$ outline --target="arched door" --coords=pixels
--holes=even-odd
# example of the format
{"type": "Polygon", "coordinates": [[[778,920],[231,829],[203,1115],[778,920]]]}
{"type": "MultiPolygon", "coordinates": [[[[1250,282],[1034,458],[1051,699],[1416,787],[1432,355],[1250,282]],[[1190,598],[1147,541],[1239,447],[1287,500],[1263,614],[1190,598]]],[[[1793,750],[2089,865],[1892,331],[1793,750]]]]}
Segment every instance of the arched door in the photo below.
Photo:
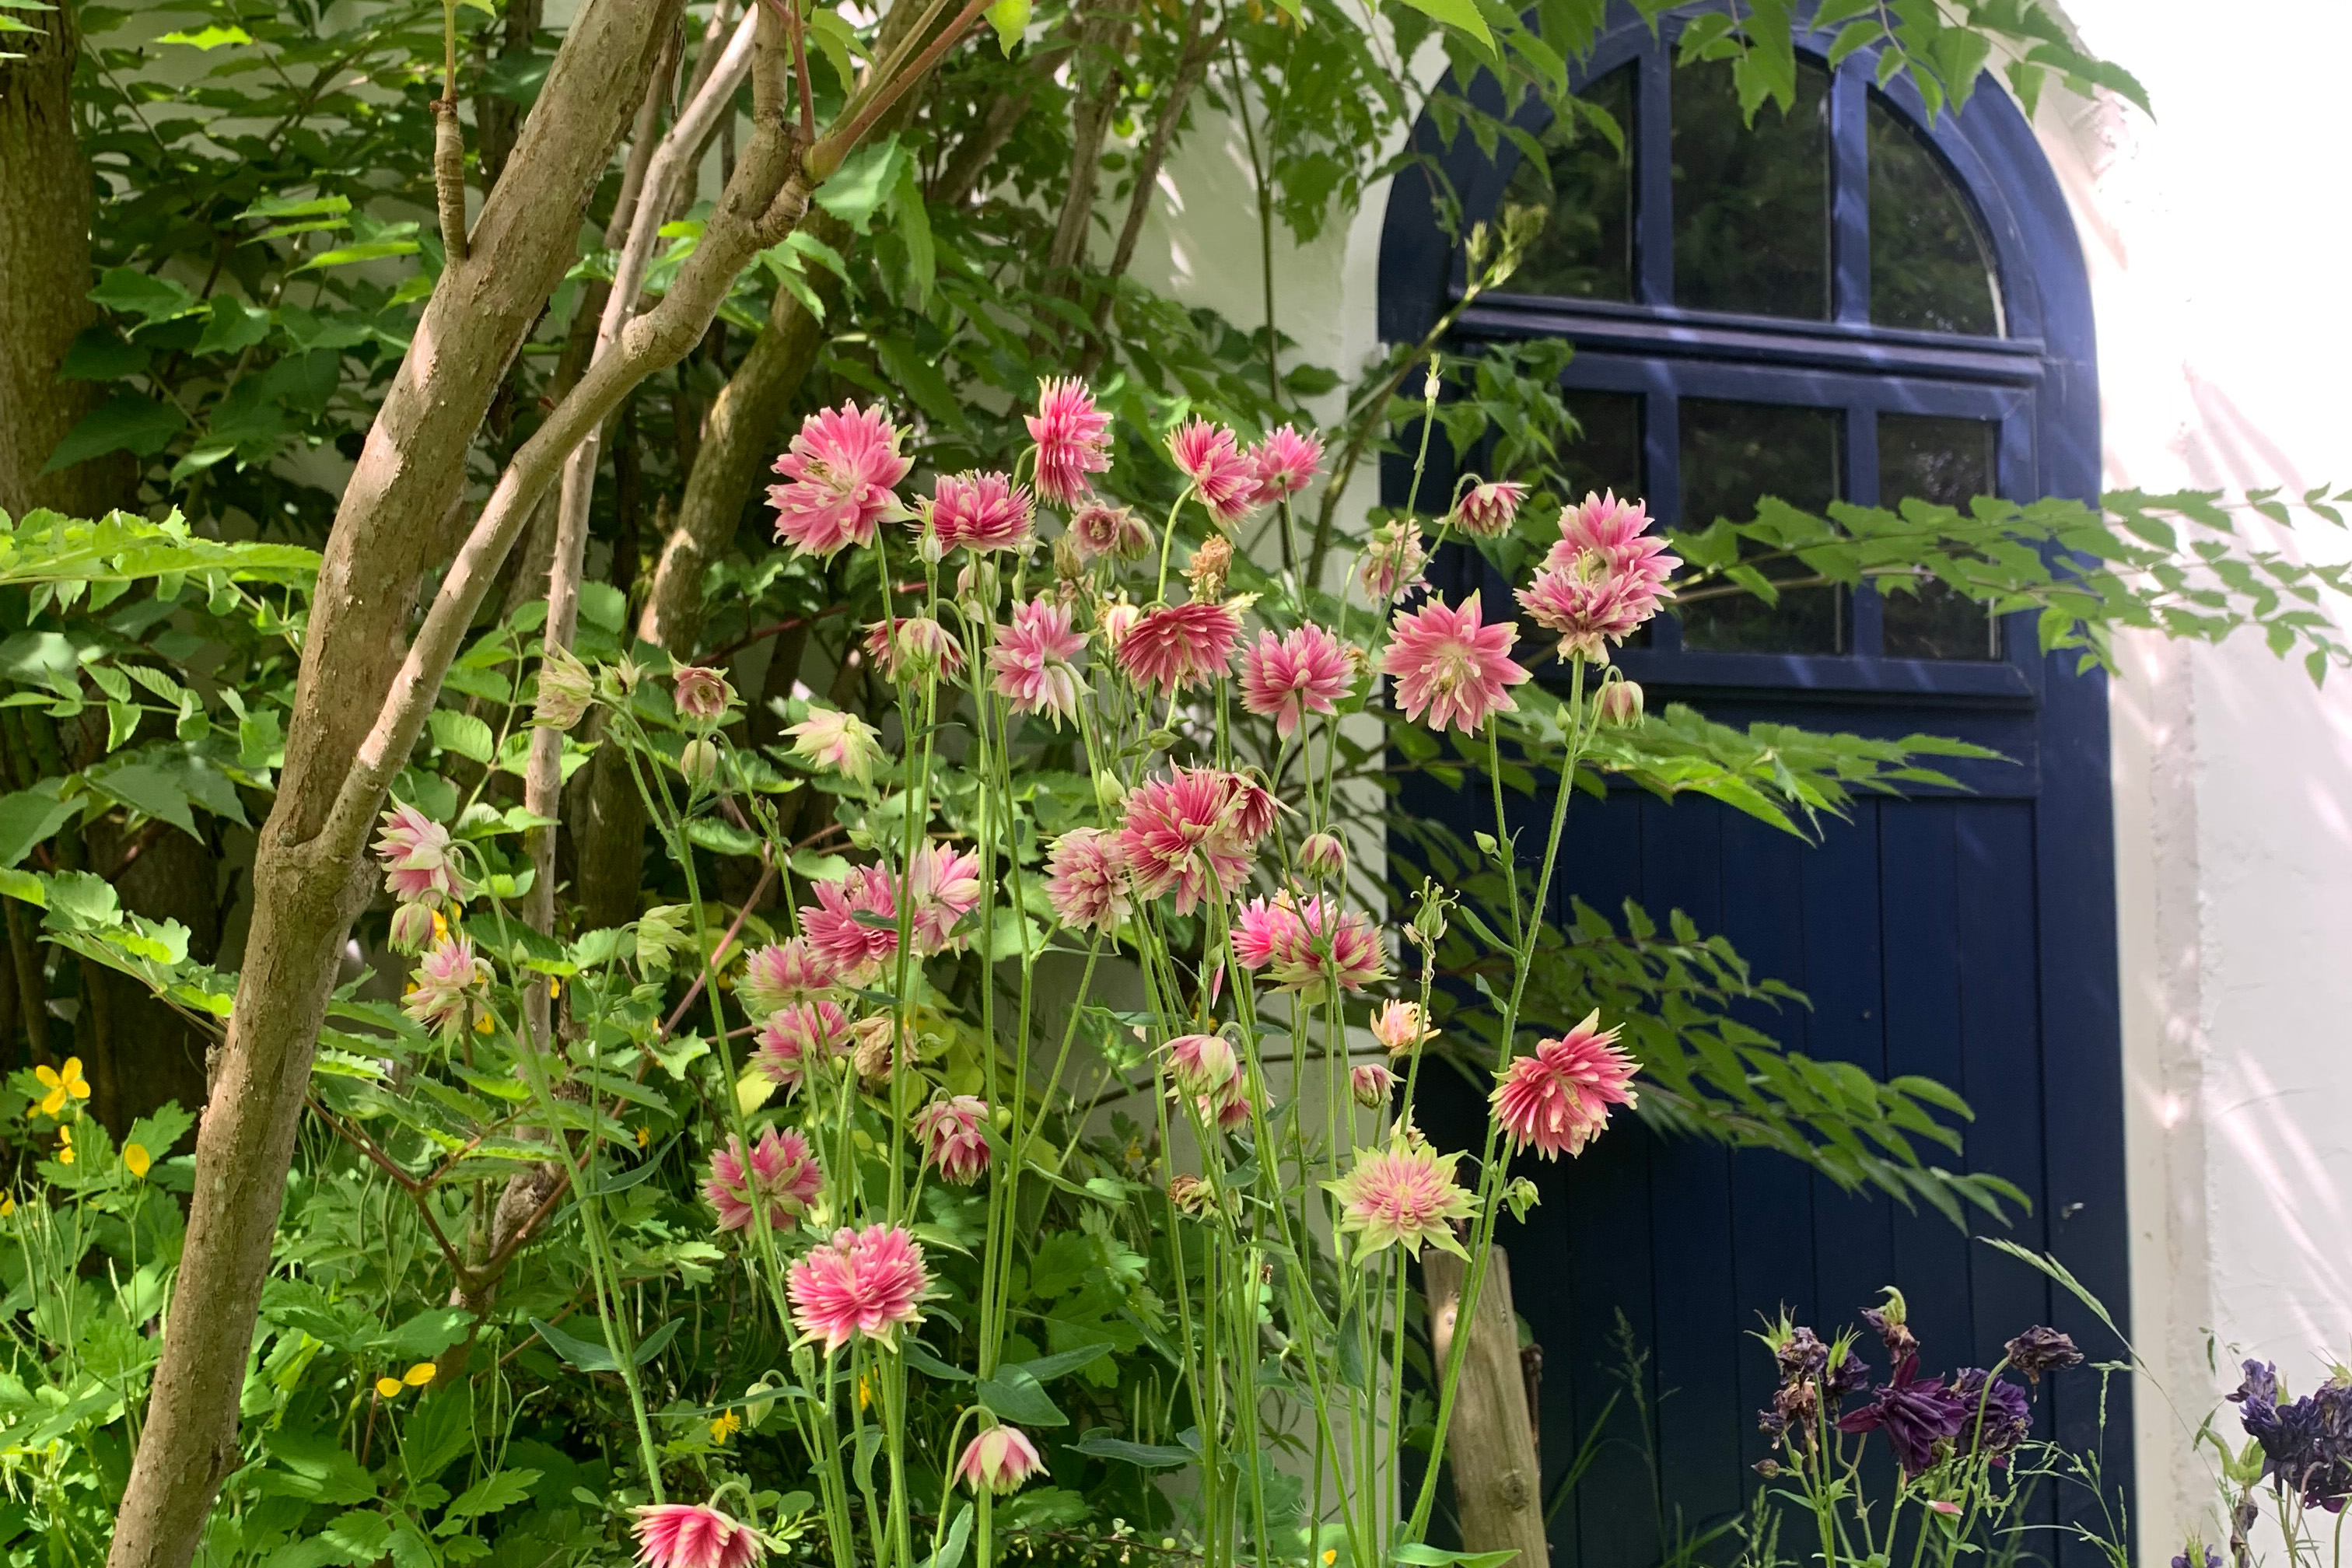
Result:
{"type": "MultiPolygon", "coordinates": [[[[1868,53],[1829,67],[1826,37],[1801,36],[1798,106],[1744,127],[1726,67],[1671,65],[1678,29],[1627,18],[1602,38],[1579,84],[1625,128],[1625,156],[1531,110],[1520,121],[1551,155],[1540,168],[1507,142],[1490,162],[1465,139],[1441,155],[1473,221],[1512,201],[1543,201],[1554,216],[1517,277],[1463,314],[1460,342],[1562,337],[1577,350],[1562,382],[1583,428],[1576,485],[1643,495],[1665,527],[1748,516],[1764,493],[1817,510],[1829,501],[2096,493],[2099,442],[2087,284],[2065,205],[2018,109],[1992,86],[1933,123],[1903,81],[1882,92],[1868,53]]],[[[1965,1164],[2013,1181],[2034,1205],[2000,1234],[2059,1258],[2123,1321],[2127,1258],[2105,681],[2039,651],[2030,616],[2005,626],[1957,596],[1803,588],[1769,607],[1748,597],[1688,603],[1621,658],[1653,701],[1686,700],[1726,723],[1773,721],[1894,737],[1924,731],[1979,742],[2009,760],[1958,770],[1967,791],[1867,802],[1811,846],[1707,802],[1664,803],[1632,791],[1571,812],[1563,895],[1612,912],[1626,897],[1728,935],[1758,969],[1808,992],[1812,1008],[1758,1020],[1796,1049],[1952,1085],[1975,1106],[1965,1164]]],[[[1556,1563],[1624,1568],[1657,1562],[1753,1497],[1772,1367],[1747,1333],[1782,1304],[1828,1330],[1894,1283],[1905,1289],[1931,1365],[1990,1364],[2011,1333],[2047,1321],[2109,1356],[2121,1349],[2072,1297],[1936,1215],[1844,1194],[1786,1160],[1640,1134],[1604,1139],[1570,1168],[1540,1172],[1547,1197],[1510,1244],[1518,1306],[1545,1352],[1540,1415],[1548,1481],[1556,1482],[1620,1380],[1612,1340],[1622,1314],[1645,1363],[1649,1454],[1619,1399],[1616,1436],[1552,1521],[1556,1563]]],[[[1382,336],[1416,340],[1459,294],[1464,265],[1439,227],[1427,178],[1407,173],[1392,193],[1381,249],[1382,336]]],[[[2112,1507],[2130,1477],[2128,1388],[2118,1383],[2104,1409],[2105,1503],[2086,1489],[2041,1501],[2046,1523],[2112,1507]]],[[[2078,1447],[2101,1442],[2098,1382],[2088,1375],[2044,1386],[2037,1420],[2078,1447]]],[[[1466,555],[1438,585],[1452,599],[1487,572],[1466,555]]],[[[2025,1544],[2044,1560],[2088,1555],[2057,1532],[2025,1544]]]]}

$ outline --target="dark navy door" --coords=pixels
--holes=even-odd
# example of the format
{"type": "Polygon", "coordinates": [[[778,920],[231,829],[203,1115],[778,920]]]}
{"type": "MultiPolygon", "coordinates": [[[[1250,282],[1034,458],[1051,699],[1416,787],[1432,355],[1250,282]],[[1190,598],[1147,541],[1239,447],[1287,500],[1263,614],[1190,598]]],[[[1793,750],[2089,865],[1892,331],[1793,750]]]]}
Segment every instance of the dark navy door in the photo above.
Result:
{"type": "MultiPolygon", "coordinates": [[[[1791,584],[1775,606],[1736,595],[1691,600],[1621,659],[1656,707],[1682,700],[1728,724],[1775,721],[1890,737],[1924,731],[1976,741],[2005,759],[1953,769],[1965,789],[1866,801],[1807,843],[1715,803],[1626,792],[1571,807],[1559,902],[1682,911],[1811,1002],[1752,1017],[1794,1051],[1949,1085],[1974,1107],[1964,1155],[1938,1163],[2006,1178],[2031,1200],[2004,1223],[1845,1193],[1786,1156],[1615,1130],[1570,1166],[1536,1169],[1546,1199],[1521,1227],[1506,1226],[1519,1307],[1543,1352],[1539,1415],[1548,1482],[1556,1487],[1607,1409],[1604,1441],[1552,1521],[1555,1564],[1630,1568],[1680,1557],[1754,1500],[1772,1364],[1748,1332],[1783,1306],[1827,1331],[1898,1285],[1933,1368],[1990,1364],[2019,1329],[2051,1321],[2103,1357],[2121,1350],[2072,1295],[1968,1233],[1997,1235],[2055,1257],[2125,1321],[2126,1238],[2105,695],[2102,678],[2038,651],[2030,617],[2006,625],[1957,596],[1808,586],[1792,563],[1761,562],[1791,584]]],[[[1553,218],[1517,278],[1461,315],[1456,346],[1548,336],[1576,346],[1562,385],[1584,431],[1564,478],[1643,497],[1663,527],[1749,516],[1764,493],[1801,505],[2096,492],[2099,440],[2087,284],[2064,203],[2020,113],[1993,88],[1932,124],[1901,86],[1882,94],[1864,55],[1832,72],[1811,37],[1796,110],[1746,128],[1718,68],[1673,68],[1675,34],[1627,17],[1584,66],[1581,89],[1625,128],[1623,157],[1529,109],[1520,122],[1546,146],[1547,163],[1429,140],[1472,221],[1517,201],[1551,205],[1553,218]]],[[[1412,342],[1458,297],[1464,273],[1423,174],[1406,173],[1392,195],[1382,247],[1382,335],[1412,342]]],[[[2076,1447],[2099,1447],[2105,1489],[2047,1489],[2035,1517],[2117,1531],[2130,1472],[2128,1391],[2084,1373],[2043,1387],[2036,1420],[2076,1447]]],[[[1508,592],[1475,556],[1433,570],[1441,593],[1508,592]]],[[[1479,804],[1423,792],[1413,807],[1482,826],[1479,804]]],[[[2021,1543],[2044,1561],[2091,1557],[2057,1529],[2021,1543]]],[[[1465,1134],[1483,1108],[1467,1093],[1451,1113],[1465,1134]]],[[[1727,1562],[1737,1544],[1717,1533],[1696,1556],[1727,1562]]]]}

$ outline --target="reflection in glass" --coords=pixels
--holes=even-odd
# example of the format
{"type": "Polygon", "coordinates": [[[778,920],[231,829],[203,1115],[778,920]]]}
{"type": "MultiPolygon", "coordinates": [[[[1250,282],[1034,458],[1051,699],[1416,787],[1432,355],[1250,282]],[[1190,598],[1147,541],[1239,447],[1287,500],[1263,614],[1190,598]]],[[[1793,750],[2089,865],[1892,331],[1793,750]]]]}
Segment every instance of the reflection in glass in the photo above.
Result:
{"type": "Polygon", "coordinates": [[[1642,399],[1638,395],[1571,389],[1562,393],[1562,400],[1580,428],[1576,440],[1562,450],[1557,468],[1564,487],[1563,501],[1578,501],[1588,492],[1613,491],[1622,498],[1645,494],[1642,463],[1642,399]]]}
{"type": "Polygon", "coordinates": [[[1987,336],[2001,331],[1997,279],[1976,221],[1940,158],[1873,92],[1867,111],[1872,321],[1882,326],[1987,336]]]}
{"type": "Polygon", "coordinates": [[[1829,239],[1828,76],[1819,68],[1800,63],[1796,105],[1785,114],[1769,101],[1759,109],[1752,130],[1743,119],[1729,62],[1711,61],[1677,68],[1673,79],[1675,302],[1689,308],[1819,320],[1829,317],[1829,239]]]}
{"type": "MultiPolygon", "coordinates": [[[[1890,509],[1908,497],[1965,509],[1971,497],[1996,493],[1998,424],[1990,420],[1883,414],[1877,418],[1881,503],[1890,509]]],[[[1884,654],[1894,658],[1988,659],[2000,657],[1998,622],[1985,607],[1938,582],[1926,581],[1916,594],[1888,591],[1882,576],[1884,654]]]]}
{"type": "MultiPolygon", "coordinates": [[[[1684,529],[1703,529],[1720,517],[1743,521],[1754,517],[1757,500],[1769,494],[1805,510],[1820,513],[1840,494],[1842,415],[1836,410],[1688,398],[1678,405],[1684,529]]],[[[1839,653],[1845,650],[1843,593],[1833,586],[1786,590],[1772,605],[1743,591],[1685,602],[1681,610],[1685,647],[1695,649],[1789,653],[1839,653]]],[[[1811,569],[1794,558],[1759,560],[1759,567],[1769,578],[1811,576],[1811,569]]]]}
{"type": "Polygon", "coordinates": [[[1563,296],[1623,301],[1632,299],[1632,194],[1630,139],[1633,129],[1633,69],[1630,65],[1606,74],[1584,89],[1579,97],[1613,120],[1628,141],[1622,154],[1596,129],[1574,114],[1559,115],[1538,138],[1547,155],[1544,163],[1522,155],[1506,187],[1503,205],[1541,206],[1549,211],[1545,228],[1525,251],[1520,266],[1504,288],[1513,294],[1563,296]]]}

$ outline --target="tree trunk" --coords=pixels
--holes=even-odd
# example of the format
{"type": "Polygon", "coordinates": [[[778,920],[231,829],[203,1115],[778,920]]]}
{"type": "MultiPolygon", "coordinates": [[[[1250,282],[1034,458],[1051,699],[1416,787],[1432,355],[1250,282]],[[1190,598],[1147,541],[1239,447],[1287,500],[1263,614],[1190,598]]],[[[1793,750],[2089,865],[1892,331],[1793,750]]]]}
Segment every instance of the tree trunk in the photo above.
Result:
{"type": "Polygon", "coordinates": [[[25,58],[0,61],[0,510],[16,515],[43,505],[73,515],[90,516],[135,500],[137,468],[128,454],[116,453],[47,475],[40,472],[59,441],[100,401],[100,384],[56,381],[57,371],[76,335],[96,317],[90,302],[92,177],[78,144],[69,93],[78,39],[70,0],[60,0],[56,8],[9,12],[37,31],[0,36],[0,47],[25,58]]]}
{"type": "MultiPolygon", "coordinates": [[[[1448,1444],[1463,1547],[1472,1553],[1509,1549],[1518,1554],[1507,1568],[1549,1568],[1538,1456],[1531,1424],[1514,1311],[1507,1255],[1498,1247],[1492,1253],[1460,1375],[1448,1444]]],[[[1457,1322],[1466,1265],[1451,1254],[1432,1250],[1423,1256],[1424,1287],[1431,1325],[1433,1365],[1445,1365],[1457,1322]]]]}

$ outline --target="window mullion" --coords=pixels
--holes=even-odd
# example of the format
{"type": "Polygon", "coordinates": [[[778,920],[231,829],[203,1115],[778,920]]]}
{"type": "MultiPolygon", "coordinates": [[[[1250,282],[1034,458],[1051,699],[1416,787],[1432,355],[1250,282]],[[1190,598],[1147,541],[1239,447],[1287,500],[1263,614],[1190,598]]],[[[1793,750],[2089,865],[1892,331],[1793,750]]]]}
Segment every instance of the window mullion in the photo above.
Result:
{"type": "Polygon", "coordinates": [[[1656,307],[1674,304],[1673,192],[1671,98],[1672,42],[1662,40],[1650,43],[1639,58],[1634,106],[1635,121],[1634,265],[1634,297],[1637,303],[1656,307]]]}
{"type": "Polygon", "coordinates": [[[1832,196],[1829,237],[1833,319],[1841,323],[1867,324],[1871,318],[1870,237],[1866,60],[1849,60],[1837,71],[1831,89],[1830,122],[1832,196]]]}
{"type": "MultiPolygon", "coordinates": [[[[1842,489],[1845,499],[1862,506],[1878,506],[1880,502],[1877,416],[1874,406],[1849,405],[1846,411],[1842,489]]],[[[1853,592],[1851,605],[1852,653],[1861,658],[1877,658],[1884,654],[1884,600],[1877,587],[1866,577],[1853,592]]]]}

